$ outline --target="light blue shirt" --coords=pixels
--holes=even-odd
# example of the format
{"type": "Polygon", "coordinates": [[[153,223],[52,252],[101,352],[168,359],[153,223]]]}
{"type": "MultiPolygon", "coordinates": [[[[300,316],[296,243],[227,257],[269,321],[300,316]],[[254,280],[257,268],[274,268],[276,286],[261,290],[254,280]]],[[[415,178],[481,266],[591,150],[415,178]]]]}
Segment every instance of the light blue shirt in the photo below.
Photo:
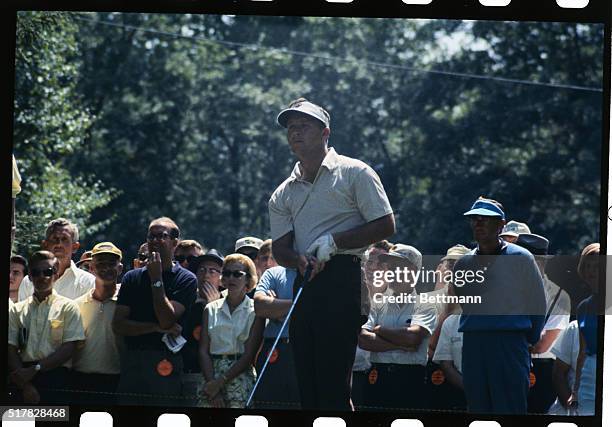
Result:
{"type": "MultiPolygon", "coordinates": [[[[271,290],[276,294],[276,298],[293,300],[293,284],[297,274],[296,270],[287,268],[280,266],[276,266],[265,271],[258,283],[255,293],[262,292],[268,296],[272,296],[271,290]]],[[[282,326],[284,319],[270,319],[268,322],[264,332],[264,338],[276,338],[282,326]]],[[[287,324],[281,337],[288,338],[289,334],[289,324],[287,324]]]]}

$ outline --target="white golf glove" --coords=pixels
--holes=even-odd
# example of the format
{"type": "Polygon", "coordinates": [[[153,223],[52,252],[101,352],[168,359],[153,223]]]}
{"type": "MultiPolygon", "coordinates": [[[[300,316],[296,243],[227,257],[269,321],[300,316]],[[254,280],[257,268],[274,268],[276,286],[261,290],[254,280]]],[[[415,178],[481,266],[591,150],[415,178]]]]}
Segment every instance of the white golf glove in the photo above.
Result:
{"type": "Polygon", "coordinates": [[[326,262],[336,253],[338,249],[334,240],[331,234],[327,234],[320,237],[313,242],[307,249],[307,253],[316,257],[319,261],[326,262]]]}

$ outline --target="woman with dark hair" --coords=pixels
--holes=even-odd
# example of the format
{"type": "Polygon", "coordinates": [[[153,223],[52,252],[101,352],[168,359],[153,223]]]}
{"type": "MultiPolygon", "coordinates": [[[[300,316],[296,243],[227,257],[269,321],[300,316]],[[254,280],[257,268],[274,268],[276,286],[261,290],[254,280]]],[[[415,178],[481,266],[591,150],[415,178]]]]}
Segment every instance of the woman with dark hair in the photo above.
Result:
{"type": "Polygon", "coordinates": [[[211,302],[206,305],[203,315],[199,349],[200,363],[205,381],[201,386],[199,393],[201,399],[198,406],[221,408],[225,407],[236,408],[244,408],[255,381],[256,374],[253,366],[256,354],[262,342],[265,319],[255,317],[254,301],[246,295],[257,283],[256,267],[249,257],[238,253],[225,256],[222,269],[222,284],[228,291],[227,296],[211,302]]]}

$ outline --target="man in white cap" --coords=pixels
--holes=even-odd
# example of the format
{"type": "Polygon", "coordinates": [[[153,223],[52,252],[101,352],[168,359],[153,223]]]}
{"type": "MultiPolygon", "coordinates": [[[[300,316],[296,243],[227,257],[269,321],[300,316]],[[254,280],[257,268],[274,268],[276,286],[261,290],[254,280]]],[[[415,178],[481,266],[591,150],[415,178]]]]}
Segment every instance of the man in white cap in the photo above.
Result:
{"type": "Polygon", "coordinates": [[[503,228],[499,236],[500,237],[507,242],[512,243],[516,243],[517,239],[520,234],[530,234],[531,232],[527,224],[512,220],[506,223],[503,228]]]}
{"type": "Polygon", "coordinates": [[[269,207],[274,256],[280,265],[297,270],[299,274],[294,284],[294,290],[299,287],[308,266],[312,267],[312,273],[294,310],[290,325],[290,341],[293,347],[301,399],[302,409],[351,410],[350,395],[350,378],[361,321],[360,310],[361,257],[369,245],[393,235],[395,228],[394,216],[380,179],[371,167],[358,160],[339,155],[328,144],[330,133],[330,115],[321,107],[300,97],[278,115],[277,122],[286,129],[289,146],[299,160],[291,174],[274,192],[269,201],[269,207]]]}
{"type": "Polygon", "coordinates": [[[415,247],[397,243],[388,253],[379,256],[380,261],[385,264],[385,273],[400,271],[389,284],[394,300],[387,298],[381,301],[382,296],[375,297],[367,321],[362,327],[359,342],[360,347],[371,352],[370,360],[373,365],[368,376],[370,381],[365,394],[366,406],[377,408],[399,408],[424,409],[429,402],[428,389],[426,385],[428,353],[428,342],[436,324],[436,307],[432,304],[418,302],[413,276],[409,272],[420,272],[422,264],[422,255],[415,247]],[[413,299],[407,299],[409,294],[413,299]]]}
{"type": "Polygon", "coordinates": [[[254,261],[257,256],[260,249],[264,242],[260,239],[256,237],[247,236],[239,239],[235,243],[235,252],[243,254],[249,257],[254,261]]]}

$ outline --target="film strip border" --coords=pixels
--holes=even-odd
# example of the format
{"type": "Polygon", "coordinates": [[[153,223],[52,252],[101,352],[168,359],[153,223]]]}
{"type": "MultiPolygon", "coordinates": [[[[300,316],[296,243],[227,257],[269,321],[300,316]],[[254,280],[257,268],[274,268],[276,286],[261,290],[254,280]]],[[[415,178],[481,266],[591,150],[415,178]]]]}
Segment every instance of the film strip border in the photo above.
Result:
{"type": "MultiPolygon", "coordinates": [[[[611,4],[609,0],[551,0],[534,2],[530,0],[476,0],[443,2],[439,0],[398,0],[374,3],[363,0],[309,0],[301,3],[285,0],[216,0],[214,4],[188,0],[135,2],[128,4],[118,1],[92,1],[85,3],[73,1],[56,1],[53,5],[31,0],[7,2],[12,10],[120,11],[131,12],[189,13],[318,16],[471,19],[521,21],[546,21],[600,23],[606,24],[604,73],[610,74],[610,36],[611,4]]],[[[565,417],[540,415],[524,416],[480,416],[475,414],[416,412],[379,413],[373,412],[347,413],[330,413],[305,411],[221,410],[214,409],[132,406],[97,407],[71,406],[68,425],[99,426],[154,425],[180,427],[190,425],[253,427],[258,426],[280,427],[289,425],[304,426],[389,426],[398,427],[439,426],[470,426],[475,427],[512,426],[524,423],[540,426],[568,427],[574,425],[581,427],[602,426],[602,400],[597,405],[597,415],[592,417],[565,417]]],[[[610,123],[610,78],[604,78],[605,92],[604,123],[610,123]]],[[[608,142],[602,157],[602,177],[608,174],[608,142]]],[[[610,219],[602,221],[602,236],[606,230],[610,219]]],[[[603,327],[599,328],[599,342],[604,343],[603,327]]],[[[597,391],[602,396],[602,381],[599,377],[597,391]]],[[[602,184],[602,196],[607,192],[608,182],[602,184]]],[[[602,133],[609,142],[610,127],[602,133]]],[[[612,341],[612,331],[607,327],[608,342],[612,341]]],[[[602,373],[603,361],[600,357],[598,371],[602,373]]],[[[14,24],[5,26],[9,31],[14,29],[14,24]]],[[[601,219],[607,219],[607,213],[604,209],[601,219]]],[[[602,398],[610,400],[610,392],[602,398]]],[[[10,22],[12,17],[4,16],[10,22]]],[[[612,203],[606,203],[612,210],[612,203]]]]}

